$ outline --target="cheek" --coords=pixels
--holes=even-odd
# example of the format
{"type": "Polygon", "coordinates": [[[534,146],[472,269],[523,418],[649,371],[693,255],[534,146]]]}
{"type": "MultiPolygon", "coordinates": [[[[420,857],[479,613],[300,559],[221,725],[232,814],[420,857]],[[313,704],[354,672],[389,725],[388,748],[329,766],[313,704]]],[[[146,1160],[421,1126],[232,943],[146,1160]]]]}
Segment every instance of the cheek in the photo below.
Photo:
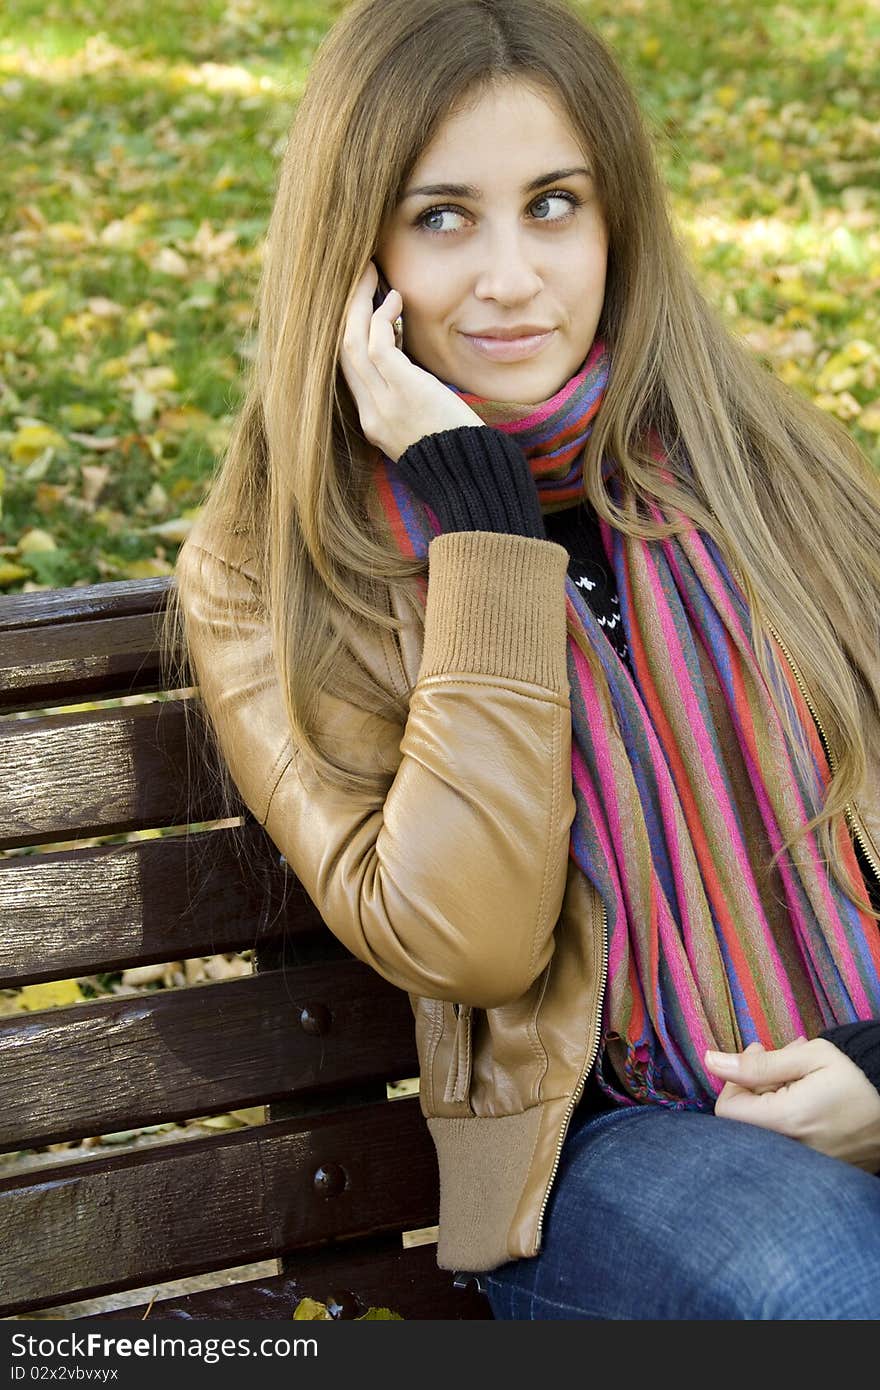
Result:
{"type": "Polygon", "coordinates": [[[404,312],[409,302],[412,306],[419,302],[425,287],[426,276],[417,255],[413,255],[412,248],[405,239],[392,236],[381,242],[375,258],[382,266],[390,287],[398,290],[404,299],[404,312]]]}
{"type": "Polygon", "coordinates": [[[592,284],[601,279],[605,276],[607,264],[607,246],[604,241],[597,238],[591,241],[584,260],[585,276],[592,284]]]}
{"type": "Polygon", "coordinates": [[[584,269],[582,284],[584,296],[592,300],[604,298],[607,272],[607,258],[604,253],[594,250],[584,269]]]}
{"type": "Polygon", "coordinates": [[[597,287],[604,282],[607,264],[607,249],[603,240],[597,235],[592,234],[572,241],[558,257],[551,271],[552,279],[569,304],[575,303],[586,293],[594,293],[597,287]]]}
{"type": "Polygon", "coordinates": [[[411,330],[426,334],[442,330],[454,314],[455,306],[450,297],[449,292],[435,276],[427,279],[421,277],[409,283],[409,292],[401,288],[403,299],[403,313],[411,330]]]}

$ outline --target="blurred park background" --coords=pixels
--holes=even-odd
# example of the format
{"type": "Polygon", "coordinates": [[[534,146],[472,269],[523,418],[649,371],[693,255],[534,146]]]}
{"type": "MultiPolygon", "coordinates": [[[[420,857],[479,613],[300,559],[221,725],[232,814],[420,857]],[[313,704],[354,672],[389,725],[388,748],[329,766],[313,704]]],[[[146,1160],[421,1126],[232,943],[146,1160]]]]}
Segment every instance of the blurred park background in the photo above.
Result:
{"type": "MultiPolygon", "coordinates": [[[[226,441],[253,346],[251,316],[264,235],[289,122],[317,45],[346,0],[7,0],[0,17],[0,130],[3,142],[0,352],[0,593],[169,574],[226,441]]],[[[781,378],[842,420],[880,468],[880,0],[803,0],[757,5],[751,0],[572,0],[615,49],[640,98],[667,178],[674,215],[708,296],[732,327],[781,378]]]]}

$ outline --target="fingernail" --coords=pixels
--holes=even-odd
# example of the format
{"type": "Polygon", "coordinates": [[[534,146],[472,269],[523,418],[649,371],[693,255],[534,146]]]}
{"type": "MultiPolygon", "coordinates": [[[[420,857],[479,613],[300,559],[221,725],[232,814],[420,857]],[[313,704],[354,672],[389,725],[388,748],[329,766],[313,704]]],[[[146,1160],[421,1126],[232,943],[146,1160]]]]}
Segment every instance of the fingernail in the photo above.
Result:
{"type": "Polygon", "coordinates": [[[709,1068],[719,1073],[734,1073],[738,1067],[738,1056],[709,1050],[705,1054],[705,1062],[709,1068]]]}

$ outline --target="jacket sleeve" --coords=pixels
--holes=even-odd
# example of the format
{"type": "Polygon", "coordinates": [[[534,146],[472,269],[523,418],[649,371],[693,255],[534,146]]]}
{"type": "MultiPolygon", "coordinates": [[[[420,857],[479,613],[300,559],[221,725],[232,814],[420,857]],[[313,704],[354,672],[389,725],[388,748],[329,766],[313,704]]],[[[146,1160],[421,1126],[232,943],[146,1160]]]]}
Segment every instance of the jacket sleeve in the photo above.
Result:
{"type": "Polygon", "coordinates": [[[327,786],[293,746],[256,577],[190,540],[180,552],[176,571],[191,665],[229,771],[244,800],[284,856],[327,924],[352,953],[408,993],[490,1009],[520,997],[548,964],[565,887],[571,825],[575,812],[571,780],[571,724],[567,675],[564,584],[568,555],[563,547],[542,539],[485,532],[455,532],[436,536],[429,546],[429,581],[421,664],[403,728],[331,695],[322,698],[321,730],[346,756],[385,759],[391,782],[382,796],[354,794],[327,786]],[[222,614],[231,602],[236,612],[235,635],[222,614]]]}
{"type": "Polygon", "coordinates": [[[817,1035],[830,1041],[842,1051],[863,1070],[865,1074],[875,1087],[880,1091],[880,1018],[829,1027],[817,1035]]]}

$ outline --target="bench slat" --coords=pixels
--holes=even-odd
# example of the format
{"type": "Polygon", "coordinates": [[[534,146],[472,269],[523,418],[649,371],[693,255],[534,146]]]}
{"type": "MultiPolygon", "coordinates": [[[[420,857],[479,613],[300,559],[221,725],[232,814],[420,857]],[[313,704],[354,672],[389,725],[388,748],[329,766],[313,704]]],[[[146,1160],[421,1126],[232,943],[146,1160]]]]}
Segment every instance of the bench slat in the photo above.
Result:
{"type": "Polygon", "coordinates": [[[188,778],[183,699],[0,723],[0,848],[30,846],[82,836],[115,833],[218,819],[224,814],[210,777],[188,778]]]}
{"type": "Polygon", "coordinates": [[[252,820],[246,824],[107,846],[23,855],[0,862],[0,988],[124,969],[131,965],[173,961],[249,948],[283,933],[286,938],[326,930],[317,911],[294,876],[280,867],[278,853],[263,829],[252,820]]]}
{"type": "Polygon", "coordinates": [[[400,1079],[418,1071],[408,998],[359,961],[348,959],[185,988],[58,1008],[0,1019],[0,1151],[16,1150],[193,1117],[372,1079],[400,1079]]]}
{"type": "MultiPolygon", "coordinates": [[[[0,663],[0,710],[25,710],[162,689],[163,683],[157,647],[158,616],[146,613],[95,620],[52,624],[30,629],[15,629],[3,633],[0,663]]],[[[193,684],[186,670],[184,684],[193,684]]]]}
{"type": "Polygon", "coordinates": [[[60,1165],[22,1178],[0,1180],[0,1315],[6,1317],[71,1301],[265,1259],[302,1247],[383,1231],[414,1229],[436,1224],[439,1200],[434,1149],[416,1100],[399,1100],[301,1120],[276,1122],[212,1139],[194,1140],[85,1164],[60,1165]]]}
{"type": "MultiPolygon", "coordinates": [[[[451,1272],[437,1268],[435,1243],[403,1249],[399,1237],[382,1236],[300,1253],[290,1258],[292,1267],[283,1274],[156,1301],[151,1306],[146,1321],[171,1318],[202,1319],[291,1319],[298,1302],[307,1296],[325,1303],[344,1294],[354,1295],[354,1303],[344,1302],[345,1316],[356,1316],[370,1307],[389,1307],[407,1319],[491,1319],[489,1304],[472,1283],[465,1289],[455,1289],[451,1272]]],[[[144,1319],[149,1303],[73,1319],[84,1323],[107,1319],[144,1319]]]]}
{"type": "Polygon", "coordinates": [[[5,634],[24,628],[31,628],[60,623],[151,612],[164,608],[173,576],[160,576],[152,579],[125,580],[0,596],[0,633],[5,634]]]}

